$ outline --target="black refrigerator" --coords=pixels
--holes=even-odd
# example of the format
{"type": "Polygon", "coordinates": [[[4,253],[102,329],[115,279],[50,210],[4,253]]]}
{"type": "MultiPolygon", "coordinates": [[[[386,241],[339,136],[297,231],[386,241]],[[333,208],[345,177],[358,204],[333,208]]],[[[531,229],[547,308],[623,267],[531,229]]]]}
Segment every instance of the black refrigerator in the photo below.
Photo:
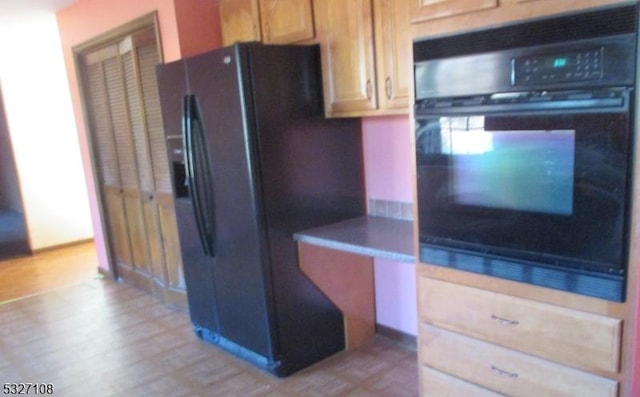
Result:
{"type": "Polygon", "coordinates": [[[254,43],[239,44],[159,66],[157,74],[162,112],[175,192],[175,205],[191,321],[198,336],[278,376],[286,376],[345,348],[342,312],[299,270],[296,244],[292,236],[297,231],[364,215],[365,204],[361,127],[359,119],[324,119],[319,52],[318,46],[277,46],[254,43]]]}

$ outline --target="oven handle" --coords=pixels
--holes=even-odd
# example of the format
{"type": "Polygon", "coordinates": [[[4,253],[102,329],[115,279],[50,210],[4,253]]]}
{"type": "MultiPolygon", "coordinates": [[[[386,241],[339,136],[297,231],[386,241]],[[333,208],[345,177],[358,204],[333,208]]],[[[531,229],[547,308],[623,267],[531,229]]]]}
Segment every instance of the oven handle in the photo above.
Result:
{"type": "Polygon", "coordinates": [[[595,98],[576,98],[549,100],[538,98],[525,102],[497,103],[497,101],[488,100],[495,103],[481,104],[478,98],[463,100],[457,103],[453,100],[441,100],[437,102],[431,102],[423,101],[415,104],[415,116],[439,116],[469,114],[501,114],[506,113],[510,114],[522,112],[531,113],[543,112],[547,114],[566,113],[599,113],[626,112],[629,108],[629,91],[619,91],[616,96],[595,98]]]}

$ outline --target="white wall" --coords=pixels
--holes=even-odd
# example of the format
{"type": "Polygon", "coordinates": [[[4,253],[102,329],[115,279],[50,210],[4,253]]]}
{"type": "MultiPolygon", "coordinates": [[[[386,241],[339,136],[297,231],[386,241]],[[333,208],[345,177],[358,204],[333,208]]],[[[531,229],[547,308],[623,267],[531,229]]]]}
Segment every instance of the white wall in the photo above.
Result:
{"type": "Polygon", "coordinates": [[[91,238],[93,234],[89,209],[88,199],[75,122],[56,18],[53,12],[37,12],[0,16],[0,82],[2,87],[10,138],[11,137],[21,188],[31,248],[35,250],[91,238]]]}

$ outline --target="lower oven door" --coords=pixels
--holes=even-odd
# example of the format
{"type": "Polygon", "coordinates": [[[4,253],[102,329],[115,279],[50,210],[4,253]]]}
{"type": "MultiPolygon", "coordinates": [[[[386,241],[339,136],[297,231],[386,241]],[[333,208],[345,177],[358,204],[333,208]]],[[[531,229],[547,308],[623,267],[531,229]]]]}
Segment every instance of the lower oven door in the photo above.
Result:
{"type": "MultiPolygon", "coordinates": [[[[566,101],[555,106],[547,102],[543,108],[519,103],[484,106],[454,107],[415,105],[419,237],[422,248],[435,247],[499,258],[507,258],[557,267],[621,276],[625,270],[627,232],[629,177],[632,132],[629,100],[626,92],[616,106],[568,106],[566,101]]],[[[425,254],[421,261],[430,262],[434,259],[425,254]]]]}

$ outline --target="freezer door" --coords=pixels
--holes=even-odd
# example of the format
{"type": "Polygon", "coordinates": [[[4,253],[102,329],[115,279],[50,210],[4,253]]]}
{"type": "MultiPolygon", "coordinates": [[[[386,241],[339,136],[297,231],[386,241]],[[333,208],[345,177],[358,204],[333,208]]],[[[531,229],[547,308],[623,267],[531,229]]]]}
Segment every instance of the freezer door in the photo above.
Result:
{"type": "Polygon", "coordinates": [[[215,284],[220,336],[243,348],[247,349],[271,360],[274,356],[273,335],[273,325],[270,321],[272,307],[266,284],[270,283],[261,211],[254,178],[258,178],[254,169],[254,153],[252,117],[250,106],[250,91],[243,88],[242,69],[239,64],[241,47],[234,46],[187,59],[187,71],[191,93],[197,106],[207,151],[211,181],[207,194],[210,198],[206,212],[211,213],[215,223],[215,253],[212,259],[211,269],[215,284]]]}
{"type": "Polygon", "coordinates": [[[187,295],[192,322],[196,328],[203,328],[215,333],[219,332],[220,327],[218,317],[216,294],[210,257],[206,253],[199,238],[200,234],[196,223],[194,207],[191,193],[192,189],[187,186],[183,129],[185,97],[188,92],[185,70],[185,65],[183,61],[178,61],[172,63],[160,65],[156,69],[168,152],[172,170],[172,176],[174,184],[175,206],[179,237],[181,248],[183,269],[187,291],[187,295]]]}

